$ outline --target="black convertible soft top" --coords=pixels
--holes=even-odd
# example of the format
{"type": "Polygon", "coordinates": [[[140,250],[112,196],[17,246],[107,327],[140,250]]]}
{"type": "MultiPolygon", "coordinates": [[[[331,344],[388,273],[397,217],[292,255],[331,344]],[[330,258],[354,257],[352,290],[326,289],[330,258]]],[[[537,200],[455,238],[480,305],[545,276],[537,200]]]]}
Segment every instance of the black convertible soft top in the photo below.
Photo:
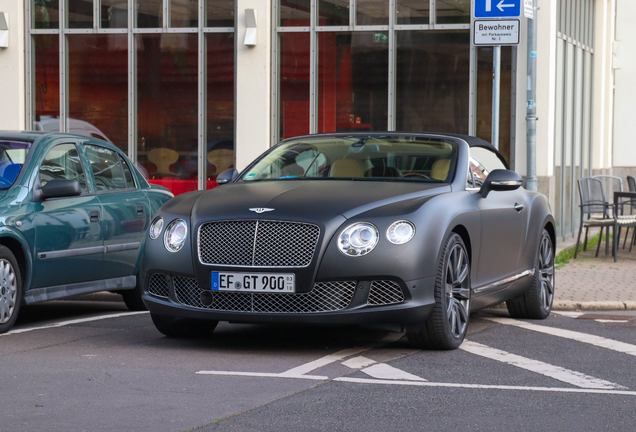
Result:
{"type": "Polygon", "coordinates": [[[509,164],[501,153],[490,143],[478,137],[460,134],[448,133],[433,133],[431,134],[444,135],[461,139],[467,142],[470,147],[479,147],[487,149],[496,153],[499,159],[503,162],[505,166],[509,169],[509,164]]]}

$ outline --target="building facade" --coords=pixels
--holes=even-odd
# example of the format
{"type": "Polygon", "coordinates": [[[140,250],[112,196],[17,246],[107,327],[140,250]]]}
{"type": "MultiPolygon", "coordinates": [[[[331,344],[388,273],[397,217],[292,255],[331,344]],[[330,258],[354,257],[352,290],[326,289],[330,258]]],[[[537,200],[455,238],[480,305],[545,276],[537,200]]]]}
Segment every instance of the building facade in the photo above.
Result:
{"type": "MultiPolygon", "coordinates": [[[[493,47],[475,47],[471,45],[472,0],[0,0],[0,10],[8,17],[9,47],[0,49],[0,129],[60,130],[107,139],[125,151],[147,174],[151,182],[167,186],[175,193],[214,187],[217,174],[230,167],[240,169],[281,139],[307,133],[392,130],[466,133],[490,140],[493,47]]],[[[548,196],[557,219],[560,237],[566,238],[578,229],[578,194],[575,180],[591,173],[630,173],[636,162],[627,137],[629,92],[615,98],[621,112],[614,116],[615,38],[621,27],[617,8],[635,9],[629,0],[540,0],[535,16],[538,24],[537,131],[537,171],[540,191],[548,196]]],[[[527,18],[521,18],[521,44],[502,48],[500,150],[518,173],[526,173],[527,18]]],[[[626,23],[620,52],[636,52],[626,39],[636,37],[626,23]]],[[[631,80],[616,73],[616,84],[631,88],[631,80]]]]}

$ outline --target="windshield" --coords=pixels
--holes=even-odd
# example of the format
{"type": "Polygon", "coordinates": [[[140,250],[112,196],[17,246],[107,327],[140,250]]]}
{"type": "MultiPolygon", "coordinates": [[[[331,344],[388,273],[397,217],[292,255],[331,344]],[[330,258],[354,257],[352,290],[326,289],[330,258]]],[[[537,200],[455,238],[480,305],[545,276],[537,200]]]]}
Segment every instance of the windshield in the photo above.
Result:
{"type": "Polygon", "coordinates": [[[27,142],[9,141],[0,140],[0,189],[5,189],[11,186],[17,178],[21,170],[31,145],[32,144],[27,142]]]}
{"type": "Polygon", "coordinates": [[[453,140],[418,136],[352,136],[346,137],[321,136],[313,138],[301,138],[281,144],[262,157],[253,167],[243,174],[240,181],[311,179],[334,179],[412,181],[447,183],[453,179],[457,155],[457,146],[453,140]]]}

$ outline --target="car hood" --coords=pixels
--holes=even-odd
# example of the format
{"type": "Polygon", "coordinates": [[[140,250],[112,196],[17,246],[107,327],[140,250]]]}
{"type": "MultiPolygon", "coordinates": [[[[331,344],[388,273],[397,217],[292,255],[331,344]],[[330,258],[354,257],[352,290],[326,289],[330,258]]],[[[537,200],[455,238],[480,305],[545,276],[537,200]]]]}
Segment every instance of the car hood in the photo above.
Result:
{"type": "Polygon", "coordinates": [[[233,183],[218,187],[201,195],[194,205],[192,215],[195,220],[250,218],[258,214],[250,209],[275,209],[262,214],[269,219],[305,220],[325,221],[339,215],[349,218],[386,206],[400,205],[404,214],[413,211],[433,196],[452,191],[449,185],[387,181],[323,180],[267,181],[249,183],[245,182],[233,183]]]}

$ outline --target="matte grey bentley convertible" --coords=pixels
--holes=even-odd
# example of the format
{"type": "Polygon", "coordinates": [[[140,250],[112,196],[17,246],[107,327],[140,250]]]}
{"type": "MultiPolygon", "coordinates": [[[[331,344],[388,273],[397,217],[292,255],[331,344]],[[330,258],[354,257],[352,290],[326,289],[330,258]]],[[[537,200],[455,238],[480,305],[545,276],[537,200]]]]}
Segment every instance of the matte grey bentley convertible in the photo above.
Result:
{"type": "Polygon", "coordinates": [[[522,189],[522,177],[509,169],[504,159],[489,143],[473,137],[447,134],[414,134],[385,132],[302,136],[281,142],[252,163],[241,175],[231,169],[219,175],[220,188],[180,195],[167,202],[157,213],[151,225],[142,263],[143,299],[158,330],[168,336],[198,336],[210,333],[220,321],[247,323],[357,323],[402,327],[415,347],[447,349],[457,348],[465,337],[470,311],[505,301],[512,317],[542,319],[550,314],[554,292],[553,268],[555,239],[554,221],[545,196],[522,189]]]}

